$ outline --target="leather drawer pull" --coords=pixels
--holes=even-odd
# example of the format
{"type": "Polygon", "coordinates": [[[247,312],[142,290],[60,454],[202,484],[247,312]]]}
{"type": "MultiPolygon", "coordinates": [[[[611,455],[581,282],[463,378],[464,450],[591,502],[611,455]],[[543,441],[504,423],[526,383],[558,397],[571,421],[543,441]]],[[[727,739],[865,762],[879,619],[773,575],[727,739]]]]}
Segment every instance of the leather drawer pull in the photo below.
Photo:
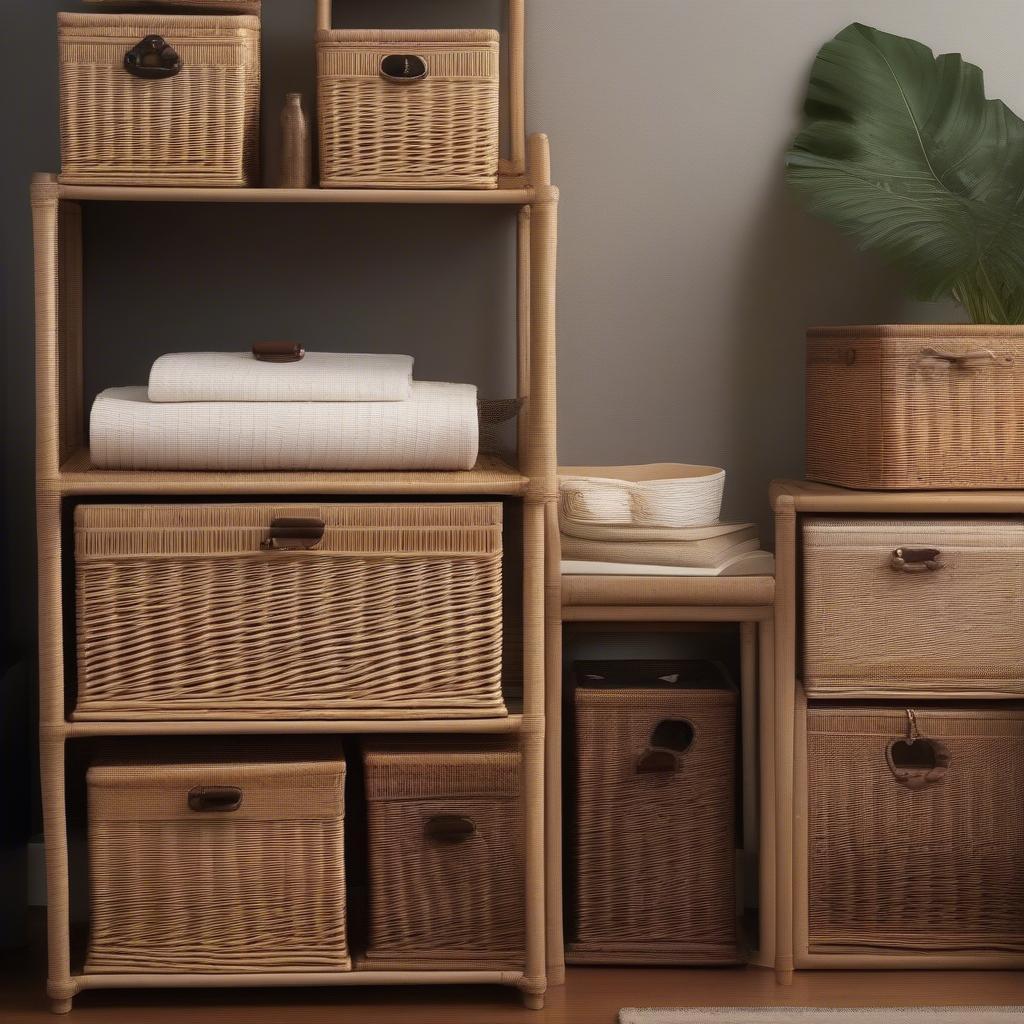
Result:
{"type": "Polygon", "coordinates": [[[145,37],[130,50],[125,53],[123,67],[128,73],[136,77],[149,80],[170,78],[178,74],[182,66],[180,56],[166,41],[162,36],[153,34],[145,37]]]}
{"type": "Polygon", "coordinates": [[[260,546],[265,550],[312,550],[322,541],[325,529],[325,523],[317,518],[279,517],[272,520],[267,537],[260,546]]]}
{"type": "Polygon", "coordinates": [[[890,560],[890,567],[897,572],[916,573],[933,572],[943,569],[945,565],[941,558],[941,550],[932,548],[919,548],[899,547],[893,551],[890,560]]]}
{"type": "Polygon", "coordinates": [[[243,796],[241,788],[231,786],[195,786],[188,792],[188,805],[191,810],[198,812],[216,812],[220,813],[236,811],[241,805],[243,796]]]}
{"type": "Polygon", "coordinates": [[[390,54],[381,58],[380,65],[380,75],[387,80],[398,83],[409,83],[423,80],[428,74],[428,69],[425,59],[419,55],[409,54],[390,54]]]}
{"type": "Polygon", "coordinates": [[[426,833],[428,838],[435,842],[452,845],[462,843],[468,840],[476,831],[474,822],[469,817],[458,815],[437,815],[430,818],[426,824],[426,833]]]}
{"type": "Polygon", "coordinates": [[[301,361],[305,354],[305,350],[299,343],[274,341],[265,341],[252,344],[252,354],[256,360],[275,363],[285,363],[301,361]]]}

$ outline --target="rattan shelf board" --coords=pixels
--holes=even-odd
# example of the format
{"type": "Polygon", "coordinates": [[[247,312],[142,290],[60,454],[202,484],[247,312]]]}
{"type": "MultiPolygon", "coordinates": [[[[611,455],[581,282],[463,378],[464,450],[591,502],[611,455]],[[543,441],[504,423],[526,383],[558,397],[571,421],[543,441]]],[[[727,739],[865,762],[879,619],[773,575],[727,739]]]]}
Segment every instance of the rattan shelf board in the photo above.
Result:
{"type": "Polygon", "coordinates": [[[145,471],[103,470],[91,466],[88,449],[78,449],[62,466],[53,487],[61,494],[254,494],[271,493],[294,494],[523,494],[530,480],[496,456],[482,454],[473,469],[465,471],[421,472],[328,472],[284,471],[279,472],[145,471]]]}
{"type": "Polygon", "coordinates": [[[1024,514],[1024,491],[1015,490],[887,491],[863,491],[807,481],[776,480],[771,484],[770,497],[772,507],[778,510],[781,505],[791,505],[796,512],[868,513],[909,515],[918,514],[960,514],[983,513],[1024,514]]]}
{"type": "Polygon", "coordinates": [[[561,588],[563,607],[584,606],[615,606],[628,605],[647,606],[668,605],[691,606],[770,606],[774,599],[774,576],[686,577],[563,575],[561,588]]]}
{"type": "Polygon", "coordinates": [[[55,177],[50,180],[57,184],[59,198],[74,201],[292,204],[439,205],[498,205],[521,206],[532,204],[537,194],[532,187],[524,187],[521,179],[499,179],[499,188],[486,190],[444,189],[342,189],[221,188],[195,187],[77,185],[60,182],[55,177]]]}

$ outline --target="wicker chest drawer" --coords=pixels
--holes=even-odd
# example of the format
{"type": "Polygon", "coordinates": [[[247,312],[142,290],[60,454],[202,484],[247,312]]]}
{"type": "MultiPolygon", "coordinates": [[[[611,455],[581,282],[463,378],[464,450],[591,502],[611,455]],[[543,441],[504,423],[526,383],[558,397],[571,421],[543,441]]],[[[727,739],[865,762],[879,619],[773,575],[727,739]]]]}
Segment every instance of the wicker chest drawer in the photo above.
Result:
{"type": "Polygon", "coordinates": [[[501,691],[502,509],[498,503],[453,504],[213,505],[82,505],[75,510],[78,674],[77,718],[271,718],[367,715],[414,717],[496,716],[505,714],[501,691]]]}
{"type": "Polygon", "coordinates": [[[282,748],[226,743],[222,738],[214,745],[177,746],[172,757],[139,750],[102,759],[88,768],[88,793],[91,923],[86,972],[223,973],[348,969],[350,965],[345,926],[344,817],[344,759],[337,741],[282,748]]]}
{"type": "Polygon", "coordinates": [[[1004,706],[813,707],[808,710],[806,752],[809,945],[813,952],[952,953],[1023,953],[1024,941],[1024,709],[1004,706]]]}
{"type": "Polygon", "coordinates": [[[421,741],[405,743],[367,743],[364,752],[369,842],[370,924],[367,960],[379,968],[456,964],[521,966],[525,941],[523,813],[520,752],[512,745],[421,741]]]}
{"type": "Polygon", "coordinates": [[[1006,517],[865,519],[810,517],[803,527],[803,593],[804,607],[803,678],[809,696],[1024,695],[1024,520],[1006,517]]]}
{"type": "Polygon", "coordinates": [[[716,665],[705,662],[581,662],[576,665],[577,824],[575,840],[576,898],[574,939],[569,948],[578,961],[681,964],[730,963],[738,960],[734,831],[736,696],[716,665]]]}

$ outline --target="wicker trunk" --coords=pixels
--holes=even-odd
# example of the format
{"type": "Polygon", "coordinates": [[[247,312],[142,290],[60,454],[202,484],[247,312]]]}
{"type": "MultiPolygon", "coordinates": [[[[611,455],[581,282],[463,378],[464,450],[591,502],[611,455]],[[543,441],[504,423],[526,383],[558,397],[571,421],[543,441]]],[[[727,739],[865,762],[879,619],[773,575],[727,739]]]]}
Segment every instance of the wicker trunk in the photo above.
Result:
{"type": "Polygon", "coordinates": [[[317,36],[319,144],[322,187],[496,188],[499,152],[499,34],[489,30],[376,31],[368,30],[319,30],[317,36]]]}
{"type": "Polygon", "coordinates": [[[259,150],[260,72],[260,20],[253,15],[60,14],[60,118],[63,182],[75,184],[217,186],[245,186],[257,183],[259,150]]]}
{"type": "Polygon", "coordinates": [[[807,334],[807,478],[848,487],[870,489],[1024,488],[1024,326],[901,325],[897,326],[816,328],[807,334]]]}
{"type": "Polygon", "coordinates": [[[77,583],[78,696],[75,717],[171,719],[372,716],[419,717],[481,717],[505,715],[501,686],[502,612],[502,507],[498,503],[419,504],[262,505],[82,505],[75,510],[75,563],[77,583]]]}
{"type": "Polygon", "coordinates": [[[807,712],[807,806],[809,945],[811,952],[852,953],[1024,953],[1024,710],[1019,706],[971,706],[861,707],[813,706],[807,712]]]}
{"type": "Polygon", "coordinates": [[[508,967],[521,963],[524,949],[523,822],[520,751],[510,745],[460,744],[452,740],[443,745],[426,741],[403,743],[368,743],[364,748],[369,837],[370,927],[367,961],[380,968],[468,965],[508,967]]]}
{"type": "Polygon", "coordinates": [[[802,676],[808,696],[993,696],[1024,695],[1024,519],[992,516],[971,519],[935,516],[885,519],[806,517],[803,528],[804,647],[802,676]]]}
{"type": "Polygon", "coordinates": [[[345,764],[339,744],[314,742],[284,750],[252,744],[249,749],[220,740],[214,745],[176,747],[175,756],[164,758],[139,748],[126,755],[112,753],[87,770],[91,923],[85,973],[240,973],[348,970],[350,963],[346,939],[343,841],[345,764]]]}
{"type": "Polygon", "coordinates": [[[736,963],[739,958],[734,844],[736,697],[718,666],[705,662],[640,662],[585,662],[576,664],[577,824],[575,839],[576,889],[576,928],[570,952],[580,962],[694,964],[736,963]]]}

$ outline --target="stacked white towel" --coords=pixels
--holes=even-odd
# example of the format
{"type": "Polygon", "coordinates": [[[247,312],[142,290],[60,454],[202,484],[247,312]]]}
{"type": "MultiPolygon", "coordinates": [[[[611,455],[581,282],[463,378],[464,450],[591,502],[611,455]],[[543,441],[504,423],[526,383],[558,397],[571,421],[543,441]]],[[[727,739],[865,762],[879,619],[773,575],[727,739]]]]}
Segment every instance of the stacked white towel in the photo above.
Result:
{"type": "Polygon", "coordinates": [[[106,469],[171,470],[361,470],[365,471],[468,470],[475,464],[480,442],[476,387],[465,384],[413,382],[411,357],[358,354],[309,353],[297,362],[263,362],[246,353],[180,353],[160,357],[153,366],[148,387],[111,388],[97,395],[90,415],[90,455],[93,466],[106,469]]]}

